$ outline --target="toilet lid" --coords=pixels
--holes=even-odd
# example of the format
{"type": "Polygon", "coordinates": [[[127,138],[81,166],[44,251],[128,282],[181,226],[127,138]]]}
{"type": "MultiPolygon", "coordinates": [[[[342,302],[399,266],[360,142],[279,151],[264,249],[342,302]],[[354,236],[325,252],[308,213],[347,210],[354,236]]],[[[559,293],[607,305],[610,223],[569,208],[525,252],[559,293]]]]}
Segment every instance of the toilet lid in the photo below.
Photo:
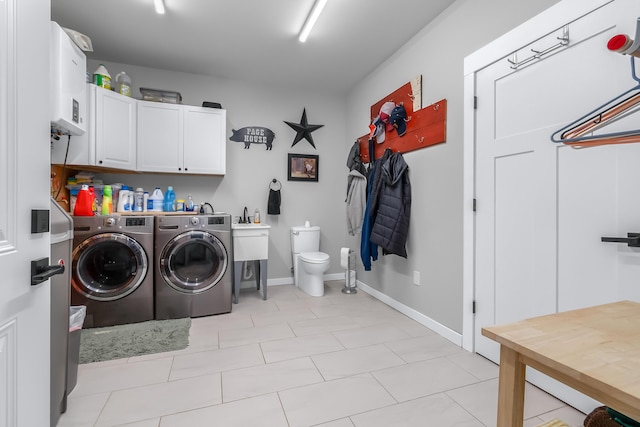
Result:
{"type": "Polygon", "coordinates": [[[322,263],[328,261],[330,257],[329,256],[328,254],[320,252],[306,252],[301,254],[300,253],[300,258],[304,261],[311,263],[322,263]]]}

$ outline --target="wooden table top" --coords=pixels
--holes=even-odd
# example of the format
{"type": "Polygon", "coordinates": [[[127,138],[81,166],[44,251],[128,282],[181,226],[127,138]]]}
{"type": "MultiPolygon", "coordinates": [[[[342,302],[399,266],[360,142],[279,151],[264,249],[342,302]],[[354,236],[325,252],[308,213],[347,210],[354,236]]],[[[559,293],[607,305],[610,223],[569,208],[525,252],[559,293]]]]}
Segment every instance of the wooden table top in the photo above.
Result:
{"type": "Polygon", "coordinates": [[[640,420],[640,303],[628,301],[607,304],[528,319],[510,324],[487,327],[482,329],[482,334],[515,351],[524,357],[524,362],[535,367],[534,361],[562,374],[563,382],[579,391],[582,384],[587,386],[591,396],[634,419],[640,420]]]}

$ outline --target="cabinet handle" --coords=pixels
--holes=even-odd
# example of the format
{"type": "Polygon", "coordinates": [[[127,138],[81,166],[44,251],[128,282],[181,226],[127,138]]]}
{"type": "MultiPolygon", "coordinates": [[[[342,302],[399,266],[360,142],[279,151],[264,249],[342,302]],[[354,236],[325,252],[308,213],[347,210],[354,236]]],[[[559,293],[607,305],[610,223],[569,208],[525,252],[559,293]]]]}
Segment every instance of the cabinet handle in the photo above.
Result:
{"type": "Polygon", "coordinates": [[[188,171],[188,168],[185,167],[185,171],[188,171]]]}
{"type": "Polygon", "coordinates": [[[101,160],[99,160],[99,164],[102,164],[104,162],[101,160]]]}
{"type": "Polygon", "coordinates": [[[178,170],[181,171],[183,169],[179,167],[178,170]]]}

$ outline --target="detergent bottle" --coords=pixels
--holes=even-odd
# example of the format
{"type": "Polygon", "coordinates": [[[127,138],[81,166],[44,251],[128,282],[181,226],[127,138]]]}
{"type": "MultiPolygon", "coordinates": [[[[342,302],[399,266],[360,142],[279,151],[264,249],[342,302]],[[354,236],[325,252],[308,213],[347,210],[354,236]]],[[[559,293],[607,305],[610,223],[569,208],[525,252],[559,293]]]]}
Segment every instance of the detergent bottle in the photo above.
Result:
{"type": "Polygon", "coordinates": [[[174,202],[175,204],[175,194],[172,186],[168,186],[167,190],[164,195],[164,204],[163,211],[168,212],[173,212],[175,209],[174,202]]]}
{"type": "Polygon", "coordinates": [[[111,215],[113,212],[113,210],[112,187],[109,185],[105,185],[103,189],[103,198],[101,210],[101,215],[111,215]]]}
{"type": "Polygon", "coordinates": [[[119,191],[117,207],[117,212],[124,212],[131,210],[130,198],[131,200],[130,193],[131,193],[127,185],[123,185],[119,191]]]}
{"type": "Polygon", "coordinates": [[[164,197],[163,193],[159,187],[156,187],[154,191],[148,200],[148,206],[147,211],[163,212],[163,207],[164,197]]]}
{"type": "Polygon", "coordinates": [[[92,207],[92,200],[88,185],[82,185],[78,193],[76,203],[75,203],[73,215],[76,216],[93,216],[94,214],[92,207]]]}

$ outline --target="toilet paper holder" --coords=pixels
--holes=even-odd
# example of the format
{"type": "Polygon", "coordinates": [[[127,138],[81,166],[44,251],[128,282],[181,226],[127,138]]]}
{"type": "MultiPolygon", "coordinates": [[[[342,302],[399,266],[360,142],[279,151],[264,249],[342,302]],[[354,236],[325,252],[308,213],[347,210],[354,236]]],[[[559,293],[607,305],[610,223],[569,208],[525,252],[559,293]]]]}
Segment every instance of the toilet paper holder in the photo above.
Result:
{"type": "Polygon", "coordinates": [[[341,248],[341,265],[345,270],[345,285],[343,289],[342,288],[342,293],[349,294],[353,294],[357,293],[356,286],[355,254],[353,249],[347,248],[341,248]]]}

